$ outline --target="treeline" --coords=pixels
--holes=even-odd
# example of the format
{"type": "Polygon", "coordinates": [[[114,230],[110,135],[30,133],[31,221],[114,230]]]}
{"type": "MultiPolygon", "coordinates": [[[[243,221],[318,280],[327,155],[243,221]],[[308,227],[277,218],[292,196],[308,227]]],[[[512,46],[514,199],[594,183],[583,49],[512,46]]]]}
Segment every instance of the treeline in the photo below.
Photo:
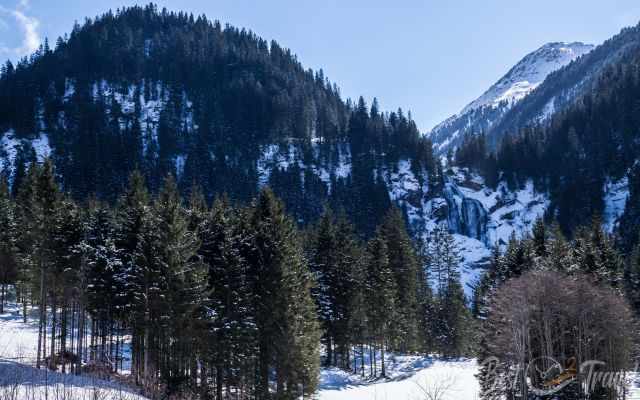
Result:
{"type": "MultiPolygon", "coordinates": [[[[503,254],[495,250],[490,267],[475,289],[473,312],[482,321],[478,343],[478,356],[480,360],[497,360],[482,366],[479,376],[483,398],[488,399],[540,396],[540,393],[532,393],[530,388],[547,389],[552,387],[550,375],[543,383],[540,376],[528,375],[535,367],[544,370],[552,367],[548,360],[555,360],[563,368],[571,368],[572,363],[580,366],[584,361],[597,360],[604,362],[606,371],[624,371],[630,369],[637,354],[635,342],[635,321],[640,313],[640,299],[638,248],[631,257],[623,258],[615,249],[613,240],[596,219],[591,226],[578,228],[574,240],[566,240],[558,224],[550,227],[538,219],[531,235],[519,240],[513,236],[503,254]],[[544,364],[525,367],[544,359],[544,364]]],[[[624,398],[620,388],[604,387],[599,381],[590,395],[581,385],[586,381],[588,371],[578,371],[576,382],[558,393],[559,398],[624,398]]],[[[622,382],[611,382],[622,386],[622,382]]]]}
{"type": "Polygon", "coordinates": [[[141,172],[132,173],[127,189],[113,206],[94,200],[78,203],[62,192],[56,181],[52,161],[41,165],[34,162],[13,198],[5,181],[0,187],[0,280],[3,306],[7,286],[15,287],[25,321],[31,309],[36,309],[39,331],[35,366],[77,374],[130,372],[132,381],[153,396],[181,394],[205,398],[294,398],[310,396],[317,389],[320,361],[320,344],[324,344],[324,362],[373,377],[386,376],[384,352],[422,353],[440,352],[448,356],[467,355],[471,347],[467,336],[471,323],[459,278],[457,248],[445,228],[438,229],[421,252],[408,235],[401,212],[392,207],[368,243],[363,243],[343,213],[335,214],[327,209],[317,224],[300,232],[282,204],[268,188],[247,206],[234,206],[226,197],[217,198],[210,207],[198,188],[185,203],[170,175],[156,196],[150,195],[141,172]],[[432,294],[431,281],[438,290],[432,294]]]}
{"type": "MultiPolygon", "coordinates": [[[[565,234],[571,234],[580,226],[586,223],[594,216],[603,214],[605,204],[603,200],[605,185],[609,179],[617,180],[629,174],[640,154],[638,146],[638,135],[640,124],[637,111],[637,99],[640,92],[640,54],[634,50],[614,64],[606,68],[588,93],[576,101],[574,105],[555,115],[549,123],[525,128],[505,137],[494,152],[483,135],[469,135],[458,150],[456,158],[460,164],[481,171],[490,185],[496,185],[498,176],[513,188],[522,185],[527,180],[532,179],[538,190],[548,192],[551,198],[551,205],[548,211],[549,218],[557,220],[565,234]]],[[[624,231],[623,243],[625,251],[630,251],[637,239],[637,230],[633,228],[624,231]]],[[[637,226],[638,218],[634,216],[630,226],[637,226]]],[[[633,206],[634,202],[628,201],[629,206],[633,206]]]]}

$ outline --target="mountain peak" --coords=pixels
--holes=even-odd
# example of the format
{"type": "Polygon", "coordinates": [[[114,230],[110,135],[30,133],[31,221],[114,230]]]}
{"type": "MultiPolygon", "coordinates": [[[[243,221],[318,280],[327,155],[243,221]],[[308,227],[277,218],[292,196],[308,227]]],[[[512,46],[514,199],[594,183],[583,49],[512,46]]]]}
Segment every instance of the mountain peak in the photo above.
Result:
{"type": "Polygon", "coordinates": [[[595,46],[578,42],[567,43],[563,42],[551,42],[544,45],[524,57],[505,75],[495,84],[481,96],[465,107],[460,114],[461,115],[485,106],[498,106],[501,102],[515,103],[523,98],[532,91],[551,73],[570,63],[577,58],[591,51],[595,46]]]}
{"type": "Polygon", "coordinates": [[[593,50],[595,46],[578,42],[551,42],[543,45],[534,51],[526,55],[499,80],[479,97],[463,108],[461,112],[450,117],[433,128],[428,134],[433,142],[437,152],[442,154],[452,148],[456,147],[467,133],[486,132],[502,119],[512,107],[526,97],[535,89],[544,82],[549,74],[560,69],[585,54],[593,50]]]}

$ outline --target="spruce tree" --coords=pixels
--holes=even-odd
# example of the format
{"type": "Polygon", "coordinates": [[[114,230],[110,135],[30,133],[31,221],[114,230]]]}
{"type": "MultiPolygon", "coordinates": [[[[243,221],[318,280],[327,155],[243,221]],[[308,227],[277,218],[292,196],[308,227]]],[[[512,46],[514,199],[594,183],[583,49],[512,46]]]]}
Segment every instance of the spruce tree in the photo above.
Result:
{"type": "MultiPolygon", "coordinates": [[[[162,346],[164,351],[168,353],[161,361],[161,372],[167,379],[169,395],[187,387],[187,376],[192,372],[190,362],[196,348],[196,338],[200,336],[200,325],[195,323],[196,310],[204,297],[204,271],[202,263],[195,257],[200,245],[199,241],[195,233],[189,230],[189,220],[173,177],[168,175],[153,208],[154,225],[151,229],[156,231],[144,247],[155,247],[155,259],[145,258],[145,262],[151,264],[149,268],[150,275],[155,273],[160,276],[149,276],[147,282],[156,293],[149,293],[154,301],[147,312],[162,319],[157,322],[162,332],[159,340],[166,341],[162,346]]],[[[150,237],[147,231],[145,238],[150,237]]]]}
{"type": "MultiPolygon", "coordinates": [[[[386,369],[384,357],[385,350],[397,335],[398,306],[397,302],[398,294],[394,274],[390,266],[388,248],[385,240],[378,234],[367,243],[366,256],[366,278],[365,282],[367,314],[374,354],[380,348],[382,365],[381,376],[386,378],[386,369]]],[[[375,356],[373,362],[376,363],[375,356]]]]}
{"type": "Polygon", "coordinates": [[[386,243],[388,251],[389,267],[393,272],[397,288],[397,297],[396,301],[398,314],[397,337],[394,343],[396,349],[404,353],[417,351],[419,344],[419,332],[425,326],[419,326],[420,318],[419,304],[423,300],[418,298],[422,283],[418,280],[421,278],[419,261],[411,240],[407,232],[403,216],[397,207],[392,207],[385,217],[380,228],[380,235],[386,243]]]}
{"type": "Polygon", "coordinates": [[[255,321],[256,317],[253,306],[252,288],[249,281],[247,261],[244,257],[244,241],[246,237],[240,222],[241,215],[231,208],[226,198],[216,200],[200,232],[202,245],[199,251],[203,262],[208,267],[208,294],[204,302],[208,309],[215,310],[213,314],[206,315],[205,323],[208,333],[203,348],[206,349],[203,356],[215,371],[215,384],[216,398],[223,399],[223,390],[235,382],[241,381],[254,374],[251,369],[257,351],[255,321]]]}
{"type": "Polygon", "coordinates": [[[349,332],[350,306],[354,284],[354,272],[358,254],[358,250],[352,227],[343,215],[337,219],[330,209],[326,209],[312,233],[309,255],[310,267],[316,278],[316,285],[312,292],[317,303],[319,316],[324,332],[323,338],[327,354],[326,361],[327,365],[339,365],[345,368],[349,366],[349,350],[350,336],[349,332]]]}
{"type": "Polygon", "coordinates": [[[460,280],[460,274],[459,269],[461,261],[459,250],[452,235],[448,233],[446,227],[440,226],[434,231],[430,239],[428,260],[431,268],[436,274],[437,294],[432,331],[439,349],[445,357],[465,355],[469,350],[468,345],[470,330],[470,313],[466,305],[466,300],[460,280]]]}
{"type": "Polygon", "coordinates": [[[317,321],[315,304],[311,295],[313,280],[303,255],[303,251],[293,221],[286,215],[282,204],[269,189],[264,189],[256,201],[251,219],[253,231],[253,251],[249,259],[254,287],[254,300],[259,341],[259,370],[257,392],[257,399],[270,399],[269,383],[271,370],[275,375],[276,398],[290,399],[302,395],[310,395],[315,392],[318,383],[319,363],[319,342],[320,332],[317,321]]]}
{"type": "Polygon", "coordinates": [[[124,195],[120,198],[115,213],[116,230],[115,235],[115,249],[120,256],[120,262],[122,266],[122,272],[117,278],[124,285],[123,301],[125,305],[124,310],[129,317],[129,324],[132,330],[132,375],[137,383],[145,381],[149,374],[149,350],[145,351],[145,334],[149,327],[149,315],[145,312],[148,299],[148,289],[144,284],[145,278],[143,261],[141,251],[143,247],[143,239],[151,212],[149,202],[149,197],[142,174],[138,171],[134,171],[129,178],[129,185],[124,195]]]}
{"type": "Polygon", "coordinates": [[[16,218],[15,205],[10,195],[8,183],[5,177],[0,177],[0,313],[4,313],[4,307],[7,293],[8,285],[15,284],[18,277],[18,266],[16,242],[17,238],[17,222],[16,218]]]}

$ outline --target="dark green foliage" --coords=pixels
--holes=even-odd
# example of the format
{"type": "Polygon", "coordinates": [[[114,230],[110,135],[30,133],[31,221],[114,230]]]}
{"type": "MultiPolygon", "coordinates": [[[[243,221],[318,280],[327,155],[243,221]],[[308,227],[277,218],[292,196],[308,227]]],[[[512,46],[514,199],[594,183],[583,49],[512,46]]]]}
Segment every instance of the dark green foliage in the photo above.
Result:
{"type": "Polygon", "coordinates": [[[18,279],[18,257],[16,245],[17,235],[17,217],[15,211],[15,205],[10,196],[8,184],[5,179],[0,179],[0,313],[4,313],[4,307],[8,285],[15,284],[18,279]]]}
{"type": "MultiPolygon", "coordinates": [[[[387,187],[376,171],[393,168],[401,159],[410,159],[417,178],[436,168],[430,141],[422,136],[409,115],[401,111],[382,114],[377,103],[369,110],[363,98],[354,105],[341,99],[338,88],[330,83],[321,71],[305,70],[295,56],[275,42],[268,43],[251,32],[183,13],[176,13],[152,5],[124,8],[115,13],[110,12],[75,27],[67,39],[59,39],[54,50],[43,48],[17,65],[5,64],[0,76],[0,133],[13,130],[16,139],[33,139],[46,131],[61,184],[78,200],[93,194],[99,199],[113,201],[126,190],[126,178],[135,168],[141,171],[151,193],[158,193],[165,175],[173,174],[183,195],[196,184],[203,188],[208,203],[224,192],[232,199],[248,202],[266,182],[281,197],[297,223],[310,224],[320,216],[323,203],[328,202],[336,209],[344,208],[359,232],[370,238],[390,204],[387,187]],[[279,146],[278,155],[286,158],[287,168],[264,158],[268,146],[279,146]],[[328,182],[345,178],[332,176],[347,163],[354,164],[347,182],[328,182]]],[[[33,148],[26,140],[19,148],[14,163],[14,187],[20,186],[28,164],[36,159],[33,148]]]]}
{"type": "Polygon", "coordinates": [[[256,312],[256,326],[259,339],[258,350],[259,374],[257,392],[258,398],[268,398],[269,378],[272,368],[276,376],[276,398],[291,399],[314,392],[318,382],[319,341],[320,331],[317,324],[315,305],[311,296],[313,280],[305,262],[300,242],[296,238],[297,233],[293,222],[284,212],[283,203],[267,188],[262,191],[256,202],[254,210],[251,216],[252,244],[253,248],[248,257],[251,279],[254,286],[254,305],[256,312]]]}
{"type": "Polygon", "coordinates": [[[421,266],[413,244],[407,232],[404,219],[399,209],[394,206],[385,217],[379,231],[380,236],[386,243],[390,268],[393,273],[397,289],[396,301],[397,307],[397,324],[395,328],[397,337],[391,344],[393,348],[405,353],[419,350],[422,344],[420,339],[425,328],[421,323],[421,305],[427,283],[421,270],[421,266]]]}
{"type": "Polygon", "coordinates": [[[349,369],[349,363],[351,339],[350,324],[353,318],[351,304],[357,285],[357,271],[361,250],[355,237],[354,230],[343,214],[336,218],[330,209],[326,209],[316,226],[310,234],[308,248],[310,267],[316,278],[316,286],[313,291],[318,308],[319,317],[324,331],[324,340],[327,351],[326,364],[331,365],[336,365],[349,369]]]}
{"type": "Polygon", "coordinates": [[[454,239],[445,226],[438,226],[432,234],[427,245],[427,265],[432,278],[435,282],[437,291],[430,314],[430,328],[434,341],[435,348],[447,357],[456,357],[469,354],[471,341],[471,314],[466,305],[466,300],[460,280],[460,274],[459,270],[461,261],[459,251],[454,239]]]}

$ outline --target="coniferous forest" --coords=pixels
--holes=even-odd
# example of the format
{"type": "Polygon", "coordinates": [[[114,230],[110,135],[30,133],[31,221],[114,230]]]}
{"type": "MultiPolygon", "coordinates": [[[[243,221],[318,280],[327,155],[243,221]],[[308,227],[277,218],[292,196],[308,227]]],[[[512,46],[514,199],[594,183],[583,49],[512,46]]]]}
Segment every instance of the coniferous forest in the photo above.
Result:
{"type": "MultiPolygon", "coordinates": [[[[307,70],[289,50],[250,31],[182,12],[172,12],[152,4],[110,11],[75,25],[70,33],[17,62],[4,63],[0,75],[0,314],[36,327],[34,366],[39,371],[112,380],[152,399],[216,399],[290,400],[317,396],[324,373],[343,373],[363,384],[402,380],[388,364],[398,356],[419,359],[429,367],[436,362],[475,362],[481,399],[627,399],[629,384],[588,386],[582,364],[592,359],[604,362],[608,372],[631,371],[638,356],[637,318],[640,314],[640,150],[639,146],[640,50],[633,48],[605,67],[599,79],[570,105],[543,121],[507,132],[496,145],[482,132],[464,137],[455,151],[439,156],[428,135],[421,134],[409,111],[384,112],[377,99],[343,100],[339,89],[320,71],[307,70]],[[607,184],[626,178],[628,196],[615,221],[605,221],[607,184]],[[513,227],[508,242],[488,232],[513,227]],[[558,368],[556,376],[531,375],[526,365],[548,372],[558,368]],[[562,391],[541,392],[555,385],[562,391]]],[[[445,378],[422,388],[425,400],[447,400],[445,378]]],[[[498,109],[480,109],[488,128],[498,109]]]]}
{"type": "Polygon", "coordinates": [[[39,309],[37,366],[74,374],[97,372],[116,373],[123,368],[125,340],[131,350],[131,379],[151,396],[183,394],[207,398],[270,398],[270,387],[276,381],[275,398],[297,398],[315,393],[321,359],[320,344],[326,349],[321,362],[371,377],[385,377],[384,351],[411,353],[441,352],[449,357],[469,354],[471,319],[460,284],[455,245],[446,229],[439,229],[425,255],[418,254],[398,208],[391,208],[371,239],[364,243],[344,214],[326,209],[317,222],[301,232],[271,189],[265,189],[247,205],[238,205],[222,195],[209,207],[200,189],[195,188],[188,199],[181,198],[174,178],[168,175],[156,196],[150,194],[141,172],[133,171],[126,189],[113,206],[91,198],[79,204],[59,189],[52,163],[32,164],[13,199],[4,180],[0,188],[0,222],[2,226],[2,306],[8,285],[15,286],[26,319],[27,309],[39,309]],[[423,263],[430,264],[438,290],[433,294],[423,263]]]}

